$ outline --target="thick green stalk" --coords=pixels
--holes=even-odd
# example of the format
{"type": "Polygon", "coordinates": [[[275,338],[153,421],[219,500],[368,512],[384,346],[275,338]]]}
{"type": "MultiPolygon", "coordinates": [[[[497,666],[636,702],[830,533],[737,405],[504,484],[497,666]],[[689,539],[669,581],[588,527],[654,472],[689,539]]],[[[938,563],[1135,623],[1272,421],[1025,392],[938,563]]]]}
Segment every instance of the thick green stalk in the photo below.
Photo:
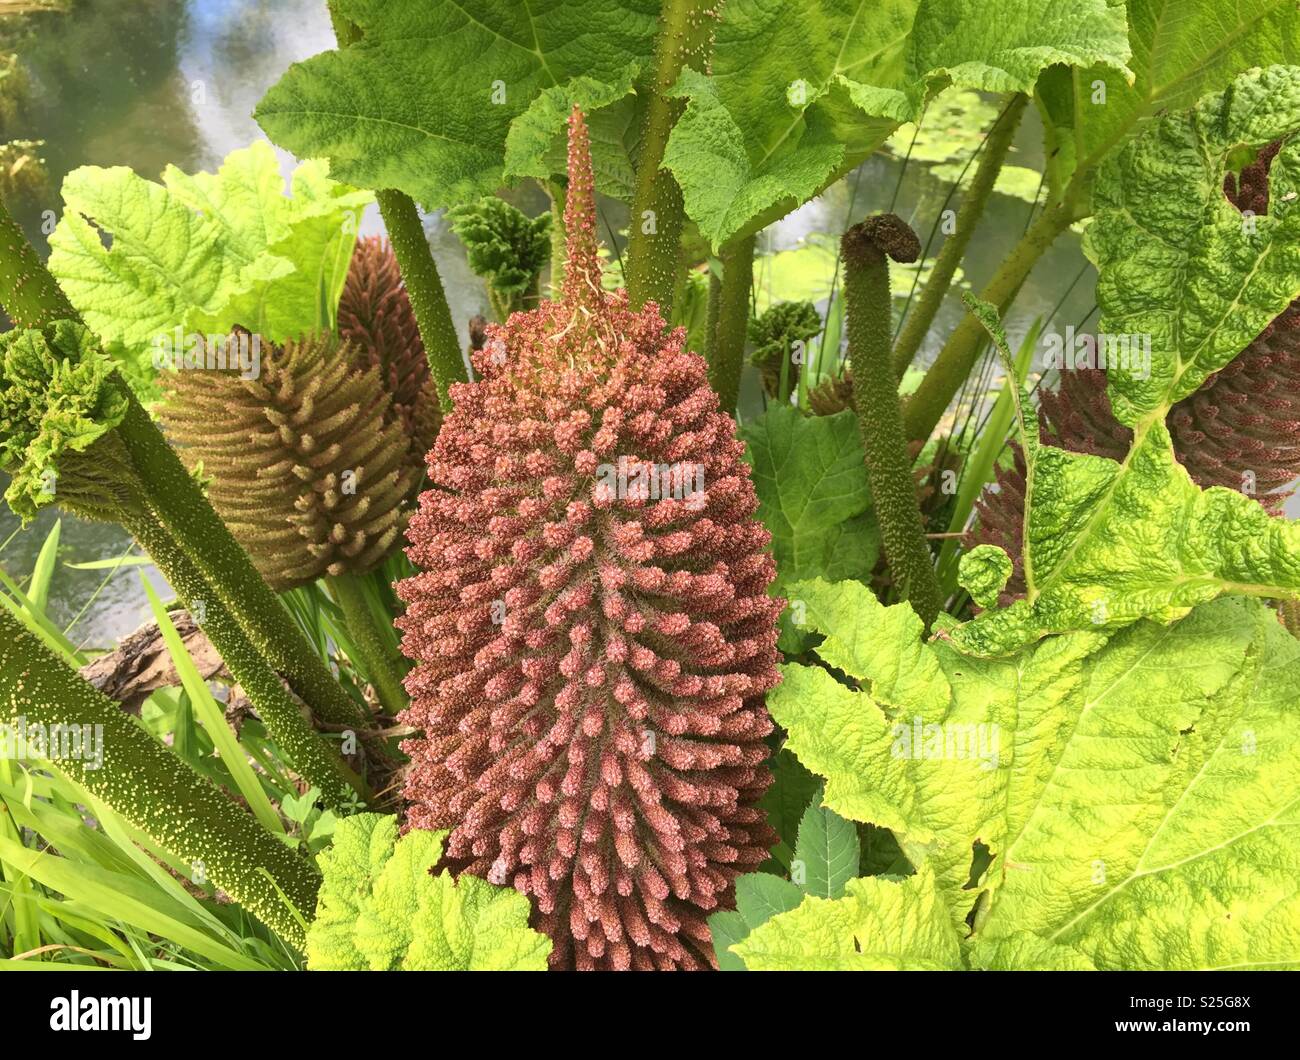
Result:
{"type": "Polygon", "coordinates": [[[922,292],[909,313],[894,349],[894,368],[896,377],[901,379],[912,362],[935,318],[951,285],[953,277],[978,224],[1006,158],[1028,102],[1028,96],[1019,92],[1013,96],[984,142],[982,157],[956,216],[955,229],[945,240],[922,292]]]}
{"type": "Polygon", "coordinates": [[[42,262],[21,228],[9,213],[4,204],[0,203],[0,284],[5,311],[16,326],[26,328],[43,328],[59,319],[78,319],[77,313],[42,262]]]}
{"type": "MultiPolygon", "coordinates": [[[[929,437],[974,367],[985,333],[975,316],[968,312],[951,335],[904,409],[905,436],[911,440],[923,440],[929,437]]],[[[980,294],[980,298],[1004,311],[1038,260],[1074,219],[1073,205],[1068,201],[1048,207],[1043,211],[980,294]]]]}
{"type": "Polygon", "coordinates": [[[870,218],[848,230],[842,241],[848,349],[858,421],[863,442],[867,474],[887,562],[904,598],[912,605],[928,629],[939,613],[941,602],[933,561],[925,536],[903,428],[901,409],[891,357],[892,324],[888,258],[908,263],[919,257],[920,245],[911,229],[893,214],[870,218]]]}
{"type": "Polygon", "coordinates": [[[627,286],[632,307],[639,308],[648,301],[656,302],[665,321],[671,316],[681,260],[681,239],[685,218],[683,195],[673,175],[661,166],[671,130],[684,109],[685,101],[668,97],[685,67],[703,72],[707,66],[720,6],[719,0],[666,0],[662,9],[638,157],[630,222],[627,286]]]}
{"type": "Polygon", "coordinates": [[[551,203],[551,245],[549,286],[551,299],[559,299],[562,293],[567,234],[564,222],[565,205],[567,196],[565,186],[553,179],[545,184],[551,203]]]}
{"type": "Polygon", "coordinates": [[[440,403],[445,413],[451,410],[449,386],[467,379],[466,367],[442,282],[415,203],[403,192],[389,189],[376,192],[376,197],[403,279],[429,362],[431,374],[438,390],[440,403]]]}
{"type": "Polygon", "coordinates": [[[164,528],[195,565],[273,670],[280,672],[321,722],[363,729],[369,724],[361,707],[340,686],[278,598],[266,584],[247,555],[212,508],[200,488],[138,401],[129,395],[128,410],[118,430],[141,482],[147,501],[164,528]]]}
{"type": "Polygon", "coordinates": [[[11,614],[0,608],[0,716],[13,725],[25,721],[28,733],[36,726],[91,726],[92,742],[103,754],[58,760],[60,769],[184,863],[201,863],[208,879],[299,949],[305,942],[302,921],[312,917],[320,878],[313,864],[268,832],[218,788],[156,742],[134,721],[37,641],[11,614]]]}
{"type": "Polygon", "coordinates": [[[215,594],[206,579],[151,514],[124,519],[122,524],[138,541],[190,611],[252,703],[267,730],[300,776],[309,784],[319,789],[328,806],[341,809],[357,799],[370,797],[365,785],[311,726],[296,703],[215,594]]]}
{"type": "Polygon", "coordinates": [[[721,251],[722,277],[720,285],[710,287],[709,318],[711,322],[707,352],[709,380],[719,397],[722,410],[733,414],[736,407],[748,325],[753,277],[753,257],[757,236],[747,236],[724,246],[721,251]]]}
{"type": "Polygon", "coordinates": [[[383,708],[389,715],[395,715],[408,706],[409,699],[403,686],[404,665],[393,638],[384,635],[368,603],[362,577],[354,574],[344,574],[327,578],[328,588],[340,608],[360,663],[376,692],[383,708]]]}
{"type": "MultiPolygon", "coordinates": [[[[409,195],[394,189],[376,191],[376,198],[403,279],[438,392],[440,404],[444,412],[451,411],[450,384],[467,380],[465,363],[443,285],[424,232],[417,207],[409,195]]],[[[339,48],[345,48],[358,42],[364,37],[360,27],[339,13],[332,0],[327,5],[339,48]]]]}

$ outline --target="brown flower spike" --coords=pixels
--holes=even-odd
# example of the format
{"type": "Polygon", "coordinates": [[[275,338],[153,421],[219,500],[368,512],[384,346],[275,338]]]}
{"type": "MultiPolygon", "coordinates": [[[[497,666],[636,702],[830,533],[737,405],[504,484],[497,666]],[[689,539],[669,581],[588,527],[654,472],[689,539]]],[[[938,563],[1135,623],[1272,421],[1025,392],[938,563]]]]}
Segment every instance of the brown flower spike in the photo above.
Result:
{"type": "Polygon", "coordinates": [[[412,759],[407,788],[409,826],[451,830],[446,853],[453,867],[514,886],[534,900],[536,925],[554,939],[553,966],[583,969],[703,968],[714,963],[706,915],[731,903],[733,879],[764,861],[775,838],[756,803],[770,782],[764,738],[772,729],[762,696],[778,682],[775,623],[782,603],[766,595],[775,570],[732,419],[720,411],[701,357],[685,350],[683,329],[668,331],[653,302],[634,312],[624,293],[606,294],[601,287],[587,129],[577,109],[571,114],[564,297],[489,327],[485,347],[473,357],[479,381],[452,387],[454,406],[429,457],[430,489],[410,523],[408,555],[423,572],[401,583],[403,650],[418,663],[406,681],[413,702],[402,718],[421,733],[404,745],[412,759]]]}
{"type": "Polygon", "coordinates": [[[410,439],[409,463],[422,475],[425,457],[436,437],[441,420],[437,391],[430,374],[427,356],[392,247],[384,237],[365,237],[358,239],[339,304],[337,329],[340,337],[352,345],[360,368],[377,368],[395,413],[401,418],[410,439]]]}
{"type": "Polygon", "coordinates": [[[359,368],[352,348],[330,336],[312,336],[262,348],[259,377],[244,379],[237,370],[181,370],[164,375],[161,418],[187,466],[209,476],[208,497],[268,583],[278,591],[305,584],[323,576],[366,572],[381,562],[397,543],[406,518],[402,507],[418,487],[419,475],[409,456],[410,439],[401,420],[394,413],[377,368],[359,368]]]}

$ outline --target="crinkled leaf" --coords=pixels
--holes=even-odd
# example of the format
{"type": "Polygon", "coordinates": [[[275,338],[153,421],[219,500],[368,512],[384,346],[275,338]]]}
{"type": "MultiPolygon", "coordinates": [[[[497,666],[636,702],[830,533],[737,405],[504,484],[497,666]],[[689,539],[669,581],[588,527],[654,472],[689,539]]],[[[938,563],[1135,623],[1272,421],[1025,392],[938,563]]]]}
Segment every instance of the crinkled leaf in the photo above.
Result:
{"type": "Polygon", "coordinates": [[[510,888],[498,887],[468,874],[455,880],[445,871],[434,875],[431,870],[441,857],[446,833],[413,830],[398,840],[396,817],[361,813],[337,823],[332,846],[319,859],[323,877],[315,919],[307,936],[308,967],[315,970],[545,970],[551,941],[528,927],[530,908],[527,898],[510,888]]]}
{"type": "Polygon", "coordinates": [[[716,81],[687,67],[671,94],[688,99],[686,109],[674,130],[664,156],[664,166],[671,170],[681,188],[690,215],[716,250],[750,221],[779,205],[783,214],[817,193],[844,156],[845,149],[818,112],[804,113],[798,139],[789,139],[754,161],[744,132],[720,99],[716,81]]]}
{"type": "Polygon", "coordinates": [[[447,213],[453,229],[465,247],[470,268],[486,281],[491,289],[506,298],[521,296],[531,288],[549,257],[551,217],[547,213],[531,219],[509,203],[493,195],[472,204],[465,204],[447,213]]]}
{"type": "Polygon", "coordinates": [[[1273,598],[1300,594],[1300,524],[1272,517],[1251,497],[1218,487],[1201,491],[1175,457],[1165,425],[1155,424],[1122,463],[1039,445],[1027,459],[1032,479],[1026,498],[1025,557],[1027,596],[1005,609],[989,611],[949,634],[971,652],[1000,655],[1046,633],[1126,624],[1142,617],[1170,622],[1197,604],[1234,591],[1273,598]]]}
{"type": "MultiPolygon", "coordinates": [[[[898,967],[917,957],[914,939],[938,932],[937,901],[953,931],[965,938],[968,914],[979,904],[965,958],[974,967],[1191,968],[1296,966],[1300,947],[1300,779],[1300,646],[1262,604],[1239,598],[1214,601],[1169,627],[1143,621],[1116,632],[1077,632],[1045,639],[1004,660],[971,659],[946,642],[894,641],[898,653],[924,652],[944,671],[952,696],[940,714],[893,711],[817,666],[788,666],[768,705],[803,763],[828,779],[826,802],[844,816],[890,827],[919,873],[890,892],[883,881],[852,881],[839,902],[806,901],[795,913],[776,917],[735,948],[748,967],[828,967],[824,962],[881,961],[847,966],[898,967]],[[909,917],[910,931],[859,919],[884,907],[909,917]],[[992,859],[972,888],[967,884],[977,841],[992,859]],[[859,906],[862,882],[872,884],[871,901],[859,906]],[[867,932],[903,942],[874,943],[867,932]]],[[[868,622],[880,606],[863,587],[852,586],[868,622]]],[[[878,676],[873,667],[850,673],[868,687],[878,676]]]]}
{"type": "Polygon", "coordinates": [[[1300,131],[1300,66],[1277,66],[1240,75],[1225,92],[1208,96],[1189,111],[1164,116],[1107,161],[1098,175],[1094,196],[1095,218],[1086,233],[1085,248],[1099,270],[1097,293],[1104,333],[1150,339],[1151,365],[1124,359],[1108,368],[1109,391],[1116,418],[1131,427],[1148,418],[1162,418],[1172,404],[1197,390],[1208,376],[1232,360],[1300,294],[1300,213],[1289,199],[1300,176],[1300,144],[1286,144],[1270,168],[1270,213],[1246,221],[1223,192],[1224,179],[1239,148],[1264,146],[1300,131]]]}
{"type": "Polygon", "coordinates": [[[1105,65],[1120,74],[1119,80],[1133,80],[1127,64],[1130,54],[1124,5],[1112,0],[1071,0],[1067,3],[1033,0],[999,5],[993,15],[986,0],[922,0],[909,44],[908,71],[913,82],[937,79],[988,92],[1032,92],[1040,73],[1050,65],[1080,66],[1105,65]]]}
{"type": "Polygon", "coordinates": [[[933,877],[925,871],[898,882],[880,877],[849,880],[845,896],[837,900],[809,896],[795,910],[772,917],[736,945],[734,951],[753,971],[824,970],[950,970],[962,967],[959,937],[935,891],[933,877]]]}
{"type": "Polygon", "coordinates": [[[824,636],[817,650],[820,657],[846,674],[870,675],[870,691],[877,702],[892,708],[907,709],[925,713],[938,713],[949,700],[950,689],[932,654],[920,643],[925,627],[911,606],[883,606],[872,593],[863,593],[861,584],[816,578],[790,586],[791,597],[803,605],[799,612],[799,624],[824,636]]]}
{"type": "Polygon", "coordinates": [[[982,608],[991,608],[997,606],[998,600],[1013,572],[1013,564],[1006,552],[995,546],[983,544],[963,554],[959,564],[960,583],[969,591],[972,600],[982,608]]]}
{"type": "Polygon", "coordinates": [[[293,198],[286,198],[275,152],[260,141],[227,157],[216,174],[187,175],[169,165],[159,186],[124,168],[83,167],[70,173],[62,185],[66,211],[51,237],[50,268],[89,326],[121,361],[134,385],[151,376],[151,346],[181,324],[217,333],[238,322],[276,342],[320,325],[322,288],[337,303],[354,242],[359,211],[371,197],[330,181],[320,163],[304,163],[292,177],[293,198]],[[100,232],[112,238],[106,249],[100,232]]]}
{"type": "MultiPolygon", "coordinates": [[[[1111,403],[1118,418],[1135,429],[1132,448],[1121,462],[1041,445],[1033,415],[1022,400],[1022,434],[1027,470],[1023,548],[1026,596],[1005,609],[990,611],[949,634],[967,650],[987,655],[1007,653],[1046,633],[1121,625],[1145,617],[1167,622],[1227,591],[1281,599],[1300,594],[1300,525],[1271,517],[1252,497],[1222,488],[1199,489],[1178,461],[1164,421],[1170,407],[1237,356],[1300,292],[1300,211],[1294,210],[1300,152],[1288,144],[1272,162],[1270,214],[1247,220],[1225,197],[1222,183],[1240,148],[1261,146],[1300,130],[1300,67],[1272,67],[1243,74],[1224,92],[1208,96],[1188,112],[1160,117],[1107,162],[1096,181],[1097,214],[1084,243],[1098,266],[1103,331],[1127,338],[1129,353],[1107,365],[1111,403]]],[[[1005,358],[1010,352],[993,308],[969,301],[1005,358]]]]}
{"type": "Polygon", "coordinates": [[[278,230],[283,234],[267,243],[264,250],[293,266],[270,282],[256,283],[211,314],[196,310],[186,316],[186,327],[209,333],[226,333],[237,323],[277,343],[318,327],[332,330],[353,254],[361,212],[374,196],[330,179],[325,164],[308,160],[292,173],[289,198],[280,195],[276,206],[263,215],[263,220],[276,219],[267,236],[278,230]]]}
{"type": "MultiPolygon", "coordinates": [[[[1233,358],[1300,293],[1300,214],[1284,201],[1296,188],[1298,152],[1289,145],[1274,161],[1276,209],[1248,224],[1223,195],[1222,183],[1234,146],[1260,146],[1300,127],[1300,67],[1275,67],[1242,75],[1228,91],[1208,97],[1187,114],[1162,117],[1109,162],[1098,181],[1099,214],[1088,231],[1087,244],[1099,267],[1098,294],[1106,333],[1129,335],[1131,351],[1150,336],[1150,371],[1133,357],[1109,366],[1109,389],[1117,417],[1135,428],[1133,446],[1122,462],[1043,446],[1028,401],[1021,400],[1022,436],[1027,469],[1023,548],[1026,596],[1005,609],[986,612],[950,634],[969,651],[1000,655],[1046,633],[1123,624],[1145,617],[1167,622],[1227,591],[1281,599],[1300,594],[1300,524],[1271,517],[1252,497],[1219,487],[1201,490],[1178,461],[1164,420],[1169,408],[1233,358]]],[[[968,296],[967,301],[1009,363],[1010,353],[994,308],[968,296]]]]}
{"type": "Polygon", "coordinates": [[[1300,24],[1292,0],[1242,0],[1229,4],[1208,3],[1203,0],[1127,0],[1131,55],[1128,64],[1136,76],[1131,84],[1103,65],[1080,68],[1058,66],[1045,71],[1038,83],[1037,100],[1044,119],[1048,178],[1054,197],[1058,198],[1076,174],[1086,182],[1102,160],[1154,115],[1191,106],[1207,91],[1218,89],[1249,68],[1300,61],[1300,24]]]}
{"type": "Polygon", "coordinates": [[[989,19],[986,5],[965,0],[728,0],[716,35],[711,78],[684,77],[676,90],[692,100],[673,131],[665,161],[682,186],[688,213],[715,245],[761,229],[863,161],[900,123],[915,119],[930,88],[946,82],[998,91],[1029,90],[1045,65],[1064,62],[1107,63],[1124,73],[1128,52],[1122,12],[1099,0],[1028,0],[989,19]]]}
{"type": "MultiPolygon", "coordinates": [[[[260,102],[254,115],[271,139],[302,157],[329,157],[334,175],[364,187],[401,189],[432,210],[492,194],[502,182],[510,125],[544,92],[582,76],[589,83],[619,84],[629,66],[650,60],[660,4],[655,0],[535,0],[511,5],[492,0],[337,0],[335,12],[361,29],[361,41],[295,64],[260,102]]],[[[516,149],[535,156],[536,144],[516,149]]]]}
{"type": "Polygon", "coordinates": [[[567,120],[575,104],[581,106],[588,125],[596,187],[603,193],[630,202],[635,178],[631,160],[639,131],[637,98],[634,94],[635,64],[609,83],[584,76],[576,77],[562,85],[543,89],[511,124],[505,142],[504,177],[507,181],[529,176],[543,181],[567,173],[567,120]]]}
{"type": "Polygon", "coordinates": [[[103,448],[106,438],[121,422],[127,410],[127,398],[113,378],[113,364],[101,354],[93,335],[80,324],[60,320],[46,331],[12,330],[0,336],[0,466],[13,477],[4,496],[11,509],[25,521],[35,518],[38,509],[59,499],[83,514],[110,517],[116,485],[112,477],[117,455],[103,448]]]}

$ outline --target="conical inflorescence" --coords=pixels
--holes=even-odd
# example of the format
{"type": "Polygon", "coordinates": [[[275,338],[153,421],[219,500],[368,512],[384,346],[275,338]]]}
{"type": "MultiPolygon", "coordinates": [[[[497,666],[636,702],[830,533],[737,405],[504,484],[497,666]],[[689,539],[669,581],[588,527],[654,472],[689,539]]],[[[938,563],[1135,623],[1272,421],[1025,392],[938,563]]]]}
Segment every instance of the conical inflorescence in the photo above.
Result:
{"type": "Polygon", "coordinates": [[[359,238],[339,304],[337,333],[354,348],[360,366],[377,368],[396,414],[403,420],[409,439],[409,460],[422,477],[425,457],[435,440],[441,420],[437,391],[431,376],[427,355],[391,243],[381,236],[359,238]]]}
{"type": "Polygon", "coordinates": [[[625,295],[602,291],[586,126],[577,110],[570,118],[570,177],[565,219],[568,250],[562,298],[492,326],[474,361],[479,381],[452,387],[454,406],[429,457],[430,489],[410,522],[408,555],[422,572],[401,583],[403,650],[418,663],[406,681],[413,702],[402,718],[419,731],[409,742],[408,825],[450,831],[446,854],[453,867],[520,889],[534,901],[536,925],[554,938],[553,966],[582,969],[700,968],[714,963],[706,915],[731,902],[733,879],[764,861],[774,837],[757,802],[769,784],[765,692],[778,682],[775,623],[782,603],[767,596],[775,570],[732,419],[719,410],[702,358],[684,349],[682,329],[669,332],[653,304],[634,312],[625,295]]]}
{"type": "MultiPolygon", "coordinates": [[[[409,456],[410,440],[401,418],[395,414],[377,367],[360,368],[351,347],[329,335],[261,348],[257,374],[231,369],[181,369],[164,375],[162,421],[187,464],[207,477],[210,501],[272,588],[288,589],[327,575],[365,572],[379,563],[395,546],[405,523],[403,504],[418,487],[420,477],[409,456]]],[[[251,343],[253,337],[237,332],[235,337],[251,343]]]]}

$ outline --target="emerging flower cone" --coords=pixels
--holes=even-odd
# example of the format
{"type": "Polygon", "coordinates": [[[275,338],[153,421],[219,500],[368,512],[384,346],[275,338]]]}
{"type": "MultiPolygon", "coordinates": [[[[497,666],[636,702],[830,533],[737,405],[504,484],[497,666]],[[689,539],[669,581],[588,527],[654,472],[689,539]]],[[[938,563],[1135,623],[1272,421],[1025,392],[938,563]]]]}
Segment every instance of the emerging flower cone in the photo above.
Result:
{"type": "Polygon", "coordinates": [[[702,968],[714,963],[706,915],[731,903],[733,880],[763,862],[775,837],[756,803],[770,782],[764,738],[772,729],[762,696],[778,682],[775,621],[783,603],[766,595],[775,570],[732,419],[720,411],[701,357],[683,349],[683,330],[668,332],[654,304],[634,312],[624,294],[601,291],[587,129],[576,108],[571,118],[564,297],[489,327],[486,346],[474,356],[480,381],[452,387],[454,406],[429,457],[431,488],[409,526],[410,558],[424,571],[401,583],[403,650],[419,663],[406,680],[413,703],[402,719],[422,733],[409,741],[408,824],[451,831],[446,855],[454,867],[515,887],[534,899],[536,925],[554,938],[553,966],[580,969],[702,968]]]}
{"type": "Polygon", "coordinates": [[[393,250],[383,237],[366,237],[358,240],[339,305],[338,334],[353,347],[360,369],[377,368],[396,414],[401,418],[410,441],[408,460],[422,477],[425,456],[434,443],[441,419],[436,388],[431,378],[427,356],[393,250]]]}

